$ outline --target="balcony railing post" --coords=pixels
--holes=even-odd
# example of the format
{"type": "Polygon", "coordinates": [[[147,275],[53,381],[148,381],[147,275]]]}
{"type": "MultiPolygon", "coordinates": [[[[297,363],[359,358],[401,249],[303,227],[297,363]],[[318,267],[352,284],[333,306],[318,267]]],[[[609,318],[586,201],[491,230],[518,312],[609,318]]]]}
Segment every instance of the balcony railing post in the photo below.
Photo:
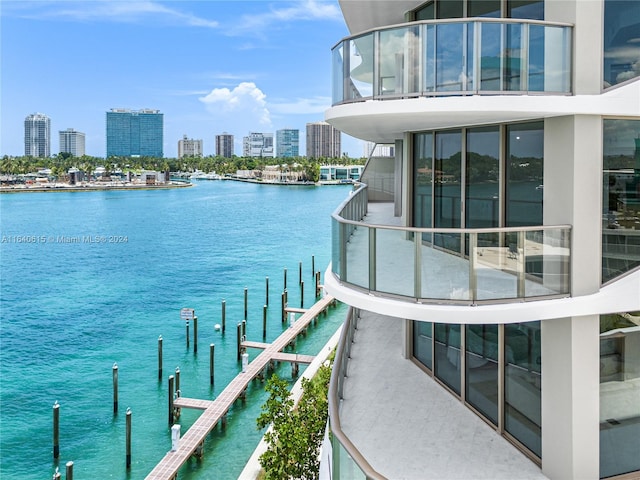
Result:
{"type": "Polygon", "coordinates": [[[376,229],[369,226],[369,291],[375,291],[376,289],[376,229]]]}
{"type": "Polygon", "coordinates": [[[477,281],[478,283],[477,274],[477,233],[473,232],[469,234],[469,295],[470,299],[474,304],[477,299],[477,281]]]}
{"type": "Polygon", "coordinates": [[[422,257],[421,252],[422,234],[419,232],[413,232],[414,238],[414,247],[415,245],[414,254],[414,294],[415,298],[419,300],[422,296],[422,287],[421,283],[422,277],[422,257]]]}
{"type": "Polygon", "coordinates": [[[521,230],[517,232],[517,254],[516,258],[517,272],[517,298],[524,298],[526,293],[525,290],[525,244],[525,231],[521,230]]]}

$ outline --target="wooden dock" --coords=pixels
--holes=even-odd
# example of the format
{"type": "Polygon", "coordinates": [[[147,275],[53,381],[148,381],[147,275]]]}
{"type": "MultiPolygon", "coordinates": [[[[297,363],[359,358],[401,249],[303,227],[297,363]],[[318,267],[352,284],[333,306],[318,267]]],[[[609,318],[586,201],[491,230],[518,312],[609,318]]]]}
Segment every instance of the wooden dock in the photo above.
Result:
{"type": "Polygon", "coordinates": [[[147,476],[146,480],[171,480],[177,478],[178,470],[191,456],[202,451],[202,447],[206,437],[226,414],[236,400],[244,394],[251,380],[263,373],[271,361],[288,361],[294,363],[309,363],[314,357],[292,353],[281,352],[289,344],[308,326],[310,322],[328,308],[330,304],[335,301],[333,297],[327,295],[317,302],[289,327],[271,344],[265,344],[257,342],[243,342],[243,347],[258,348],[264,349],[256,358],[247,365],[246,371],[238,374],[226,387],[215,400],[202,400],[180,397],[175,398],[173,406],[177,408],[189,408],[203,410],[202,414],[184,434],[180,439],[177,451],[169,451],[165,456],[147,476]]]}

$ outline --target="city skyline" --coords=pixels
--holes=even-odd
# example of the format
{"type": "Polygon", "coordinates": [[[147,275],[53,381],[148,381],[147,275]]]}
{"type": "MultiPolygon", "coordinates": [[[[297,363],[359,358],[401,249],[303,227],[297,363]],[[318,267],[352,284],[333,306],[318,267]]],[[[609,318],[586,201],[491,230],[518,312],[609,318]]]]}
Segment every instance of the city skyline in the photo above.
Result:
{"type": "MultiPolygon", "coordinates": [[[[100,0],[92,2],[57,1],[37,2],[8,0],[0,6],[3,27],[1,33],[1,92],[3,99],[1,110],[0,155],[24,155],[24,118],[34,112],[42,112],[50,118],[53,132],[73,128],[86,134],[86,155],[104,157],[106,150],[104,112],[116,107],[137,110],[150,108],[162,111],[165,119],[163,147],[164,157],[177,157],[177,144],[183,135],[203,139],[203,155],[215,155],[215,137],[225,131],[235,136],[234,154],[242,155],[242,137],[253,131],[273,132],[285,128],[304,129],[307,123],[321,121],[331,102],[330,80],[327,76],[331,62],[331,47],[348,33],[336,0],[319,0],[268,3],[218,1],[196,2],[108,2],[100,0]],[[49,52],[74,48],[79,68],[68,69],[49,52]],[[26,57],[48,75],[35,75],[23,66],[26,57]]],[[[342,151],[353,157],[361,156],[363,142],[344,135],[342,151]]],[[[51,155],[59,152],[58,137],[51,144],[51,155]]],[[[305,152],[304,137],[299,149],[305,152]]]]}

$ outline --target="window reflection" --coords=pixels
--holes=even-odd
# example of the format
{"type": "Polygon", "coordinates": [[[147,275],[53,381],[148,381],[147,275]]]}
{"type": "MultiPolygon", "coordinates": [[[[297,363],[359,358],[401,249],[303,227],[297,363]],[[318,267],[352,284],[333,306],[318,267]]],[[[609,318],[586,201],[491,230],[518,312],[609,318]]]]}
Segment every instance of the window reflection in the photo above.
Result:
{"type": "Polygon", "coordinates": [[[500,135],[498,126],[477,128],[467,130],[466,175],[466,214],[465,227],[470,228],[487,228],[499,226],[499,143],[500,135]]]}
{"type": "Polygon", "coordinates": [[[640,312],[601,315],[600,323],[600,477],[607,477],[640,470],[640,457],[638,453],[638,442],[640,438],[640,312]]]}
{"type": "Polygon", "coordinates": [[[526,323],[505,325],[505,363],[504,420],[505,430],[535,454],[541,457],[541,351],[540,322],[528,322],[526,323]]]}
{"type": "Polygon", "coordinates": [[[435,348],[435,362],[434,375],[444,383],[450,387],[455,393],[460,394],[461,379],[460,332],[460,325],[448,324],[434,324],[435,348]]]}
{"type": "Polygon", "coordinates": [[[640,3],[636,0],[604,0],[604,89],[630,79],[640,76],[640,41],[638,33],[640,29],[640,3]]]}
{"type": "Polygon", "coordinates": [[[606,282],[640,265],[640,120],[612,120],[603,121],[603,216],[602,231],[603,235],[602,268],[602,281],[606,282]]]}
{"type": "Polygon", "coordinates": [[[414,321],[413,324],[414,331],[413,354],[423,365],[430,369],[432,368],[432,335],[433,323],[427,322],[414,321]]]}
{"type": "Polygon", "coordinates": [[[432,192],[433,170],[433,133],[423,133],[415,135],[414,140],[414,200],[413,204],[414,218],[414,226],[428,228],[432,227],[432,192]]]}
{"type": "Polygon", "coordinates": [[[466,401],[484,415],[496,425],[498,424],[498,356],[499,346],[497,325],[466,325],[466,401]]]}
{"type": "Polygon", "coordinates": [[[356,99],[364,97],[369,97],[373,95],[373,35],[369,34],[350,40],[349,45],[349,99],[356,99]]]}

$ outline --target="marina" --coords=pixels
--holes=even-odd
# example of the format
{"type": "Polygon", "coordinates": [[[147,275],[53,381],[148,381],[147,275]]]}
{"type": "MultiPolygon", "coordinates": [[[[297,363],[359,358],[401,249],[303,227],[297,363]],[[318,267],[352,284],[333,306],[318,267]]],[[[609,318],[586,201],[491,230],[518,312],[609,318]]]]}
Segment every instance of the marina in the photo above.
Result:
{"type": "MultiPolygon", "coordinates": [[[[287,291],[290,308],[299,308],[302,291],[307,310],[316,300],[314,271],[324,271],[330,259],[330,213],[351,188],[347,187],[274,188],[238,182],[202,182],[194,188],[134,191],[112,191],[0,196],[2,236],[68,238],[126,236],[127,243],[1,243],[3,265],[0,298],[2,311],[0,365],[2,377],[0,410],[2,423],[0,471],[3,477],[31,480],[52,477],[57,467],[64,474],[66,463],[73,462],[75,478],[145,478],[171,447],[171,433],[167,419],[168,376],[179,366],[181,390],[186,397],[213,402],[243,369],[237,355],[236,324],[246,319],[246,351],[250,365],[261,352],[248,342],[270,344],[290,327],[283,322],[280,297],[284,287],[283,268],[289,272],[287,291]],[[185,324],[179,313],[185,306],[197,311],[199,352],[185,345],[185,324]],[[58,458],[54,458],[52,440],[52,405],[57,402],[59,418],[58,458]],[[118,412],[114,412],[112,366],[118,365],[118,412]],[[210,378],[209,345],[215,344],[215,382],[210,378]],[[126,418],[131,422],[130,468],[127,467],[126,418]],[[158,375],[158,339],[162,336],[162,377],[158,375]],[[217,329],[226,313],[227,330],[217,329]],[[263,318],[266,302],[266,332],[263,336],[263,318]],[[304,220],[305,230],[295,226],[304,220]],[[305,284],[300,286],[299,269],[305,284]]],[[[178,475],[185,480],[237,478],[263,434],[254,423],[266,398],[263,383],[249,382],[244,400],[228,410],[225,429],[213,429],[203,445],[203,456],[186,462],[178,475]]],[[[341,324],[346,310],[340,304],[319,321],[308,325],[308,334],[298,338],[295,352],[286,350],[278,355],[297,355],[300,373],[341,324]]],[[[183,407],[179,421],[185,433],[203,412],[183,407]]],[[[281,363],[274,368],[281,378],[291,379],[290,360],[276,357],[281,363]]]]}

